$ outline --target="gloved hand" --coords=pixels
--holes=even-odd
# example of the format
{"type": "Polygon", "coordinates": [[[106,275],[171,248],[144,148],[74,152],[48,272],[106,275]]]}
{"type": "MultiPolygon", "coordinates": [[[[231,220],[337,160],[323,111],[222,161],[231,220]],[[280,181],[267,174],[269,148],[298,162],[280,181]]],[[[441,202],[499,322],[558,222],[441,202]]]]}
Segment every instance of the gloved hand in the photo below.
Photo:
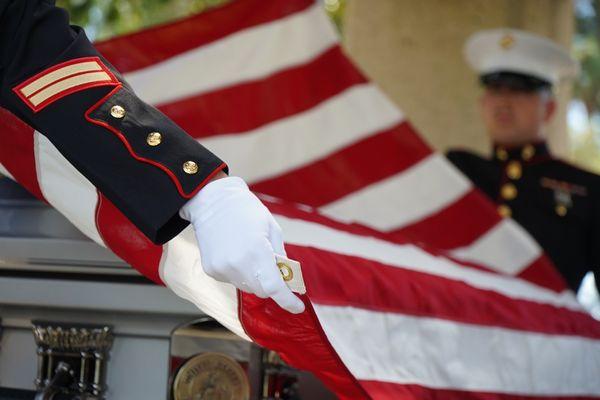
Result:
{"type": "Polygon", "coordinates": [[[208,275],[220,281],[232,284],[241,290],[265,298],[270,297],[281,307],[292,313],[300,313],[304,311],[304,304],[286,285],[276,264],[274,253],[286,256],[281,229],[269,211],[249,189],[245,182],[240,177],[226,177],[210,182],[182,207],[179,213],[181,217],[191,222],[195,231],[199,247],[203,269],[208,275]]]}

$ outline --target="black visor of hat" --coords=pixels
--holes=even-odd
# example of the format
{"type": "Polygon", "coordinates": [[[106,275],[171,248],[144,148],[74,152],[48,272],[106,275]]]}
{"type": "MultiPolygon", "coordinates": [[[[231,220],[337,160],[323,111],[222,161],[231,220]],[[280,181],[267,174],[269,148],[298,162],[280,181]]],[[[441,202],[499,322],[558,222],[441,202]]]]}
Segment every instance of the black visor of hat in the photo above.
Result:
{"type": "Polygon", "coordinates": [[[533,76],[515,72],[505,71],[496,72],[484,74],[480,76],[480,81],[483,86],[494,88],[507,88],[518,91],[533,92],[551,88],[552,84],[545,80],[533,76]]]}

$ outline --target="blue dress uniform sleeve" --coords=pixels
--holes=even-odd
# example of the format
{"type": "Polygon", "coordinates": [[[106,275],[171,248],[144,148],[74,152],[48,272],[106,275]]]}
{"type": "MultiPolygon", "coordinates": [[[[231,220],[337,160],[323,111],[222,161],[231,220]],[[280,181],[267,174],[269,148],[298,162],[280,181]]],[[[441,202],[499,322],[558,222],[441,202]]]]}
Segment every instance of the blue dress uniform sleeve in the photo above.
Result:
{"type": "Polygon", "coordinates": [[[67,13],[48,0],[0,0],[0,104],[48,138],[67,160],[87,178],[131,220],[149,239],[158,244],[168,241],[186,227],[188,222],[179,217],[178,210],[218,172],[227,168],[224,163],[156,109],[140,100],[118,72],[94,48],[80,27],[69,25],[67,13]]]}

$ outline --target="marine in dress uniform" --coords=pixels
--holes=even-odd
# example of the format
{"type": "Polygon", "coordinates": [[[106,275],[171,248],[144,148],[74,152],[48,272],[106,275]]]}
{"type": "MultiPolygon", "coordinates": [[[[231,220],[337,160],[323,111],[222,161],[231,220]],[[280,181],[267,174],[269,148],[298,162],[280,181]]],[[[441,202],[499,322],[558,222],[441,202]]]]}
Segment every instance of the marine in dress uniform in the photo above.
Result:
{"type": "Polygon", "coordinates": [[[498,212],[504,217],[512,217],[534,237],[553,261],[570,287],[577,290],[585,274],[591,270],[595,273],[596,282],[600,282],[600,176],[580,169],[552,155],[545,141],[544,125],[551,119],[555,106],[551,87],[561,79],[576,75],[577,65],[563,49],[549,40],[521,31],[509,29],[499,29],[476,33],[466,42],[465,51],[467,61],[479,74],[484,90],[481,100],[482,115],[493,143],[492,157],[483,157],[468,151],[449,151],[447,158],[473,181],[497,206],[498,212]]]}
{"type": "Polygon", "coordinates": [[[265,297],[270,297],[283,307],[294,312],[301,312],[305,306],[286,286],[276,265],[274,253],[285,254],[280,229],[271,215],[240,178],[226,176],[227,165],[156,109],[139,99],[117,70],[93,47],[82,28],[70,25],[67,11],[56,7],[54,0],[0,0],[0,105],[47,137],[66,159],[120,209],[149,239],[158,244],[166,243],[191,223],[195,229],[205,271],[216,279],[234,284],[237,288],[265,297]]]}

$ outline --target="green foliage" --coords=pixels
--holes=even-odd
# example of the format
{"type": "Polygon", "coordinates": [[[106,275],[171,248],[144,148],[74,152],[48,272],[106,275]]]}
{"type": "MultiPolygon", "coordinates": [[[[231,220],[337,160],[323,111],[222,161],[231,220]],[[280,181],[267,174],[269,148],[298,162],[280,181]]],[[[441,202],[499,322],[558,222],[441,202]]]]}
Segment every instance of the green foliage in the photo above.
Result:
{"type": "Polygon", "coordinates": [[[58,0],[56,4],[70,11],[72,23],[84,27],[92,40],[99,40],[139,30],[146,27],[167,22],[223,4],[231,0],[92,0],[58,0]]]}
{"type": "Polygon", "coordinates": [[[337,27],[340,32],[342,31],[342,19],[347,2],[347,0],[324,0],[324,5],[325,9],[330,17],[337,27]]]}
{"type": "Polygon", "coordinates": [[[581,11],[577,13],[576,26],[576,32],[573,44],[573,54],[579,61],[582,67],[581,74],[575,85],[575,96],[583,101],[587,108],[590,115],[597,113],[600,108],[600,49],[599,45],[600,41],[600,0],[588,1],[589,6],[586,12],[581,11]]]}
{"type": "Polygon", "coordinates": [[[600,125],[597,121],[600,121],[600,0],[579,0],[575,2],[576,18],[576,30],[573,43],[573,55],[581,64],[581,73],[574,86],[574,98],[583,102],[587,111],[589,123],[585,132],[571,132],[571,158],[578,164],[600,173],[600,125]]]}
{"type": "Polygon", "coordinates": [[[590,170],[600,173],[600,148],[595,134],[591,131],[579,137],[572,139],[571,148],[571,157],[577,163],[590,170]]]}
{"type": "MultiPolygon", "coordinates": [[[[57,0],[57,5],[68,10],[71,16],[72,23],[84,27],[89,37],[93,40],[101,40],[143,29],[143,28],[185,17],[234,0],[57,0]]],[[[324,1],[324,7],[337,27],[341,30],[342,16],[347,0],[317,0],[324,1]]]]}

